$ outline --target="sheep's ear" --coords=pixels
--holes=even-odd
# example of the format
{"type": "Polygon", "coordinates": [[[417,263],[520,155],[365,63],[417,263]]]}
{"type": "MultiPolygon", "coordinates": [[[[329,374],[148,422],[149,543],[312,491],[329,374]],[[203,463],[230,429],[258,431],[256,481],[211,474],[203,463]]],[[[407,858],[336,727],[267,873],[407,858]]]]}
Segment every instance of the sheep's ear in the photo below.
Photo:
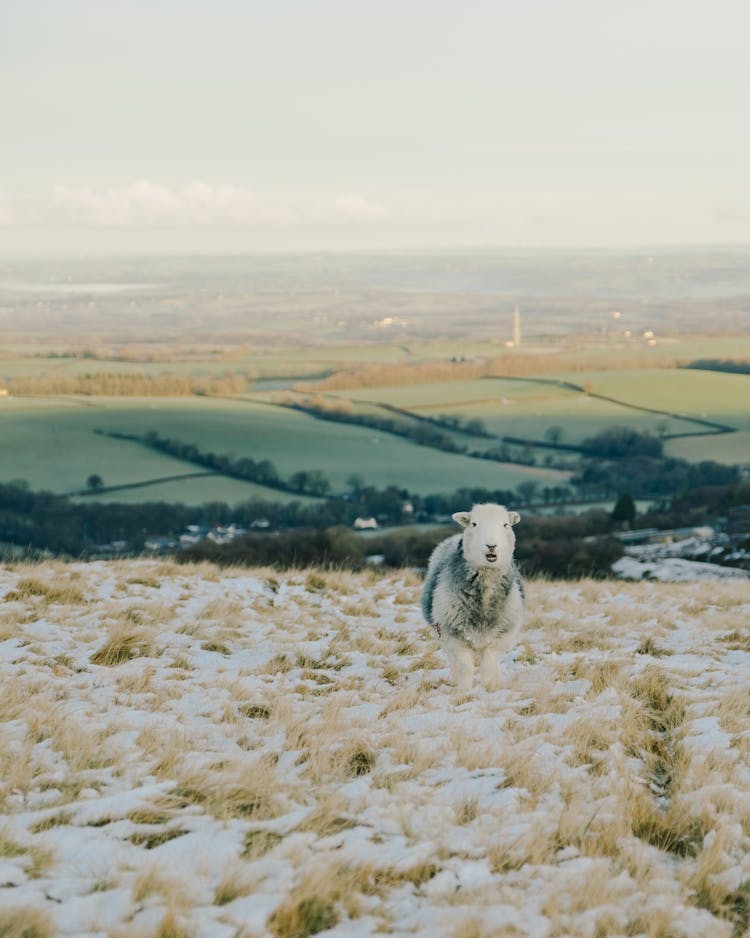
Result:
{"type": "Polygon", "coordinates": [[[520,516],[516,511],[512,511],[508,513],[509,515],[509,521],[511,525],[517,524],[520,520],[520,516]]]}
{"type": "Polygon", "coordinates": [[[452,514],[452,519],[462,526],[462,527],[466,527],[469,523],[470,519],[470,512],[463,511],[452,514]]]}

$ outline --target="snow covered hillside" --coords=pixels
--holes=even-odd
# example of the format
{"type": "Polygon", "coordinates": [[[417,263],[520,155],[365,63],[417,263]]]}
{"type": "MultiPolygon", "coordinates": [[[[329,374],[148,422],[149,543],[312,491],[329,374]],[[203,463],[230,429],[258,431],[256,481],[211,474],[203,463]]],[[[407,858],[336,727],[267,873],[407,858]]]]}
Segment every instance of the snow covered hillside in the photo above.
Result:
{"type": "Polygon", "coordinates": [[[230,571],[146,561],[0,568],[0,935],[130,938],[303,938],[308,935],[532,936],[726,938],[745,934],[750,924],[750,590],[749,582],[685,583],[528,583],[528,620],[520,645],[503,660],[503,689],[459,695],[448,686],[443,653],[418,613],[419,582],[410,574],[230,571]]]}

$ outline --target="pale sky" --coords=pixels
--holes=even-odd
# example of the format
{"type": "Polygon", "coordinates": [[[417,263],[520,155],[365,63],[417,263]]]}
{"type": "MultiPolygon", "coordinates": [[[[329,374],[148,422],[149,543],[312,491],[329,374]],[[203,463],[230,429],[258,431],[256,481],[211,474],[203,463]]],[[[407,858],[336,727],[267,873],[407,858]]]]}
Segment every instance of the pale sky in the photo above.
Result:
{"type": "Polygon", "coordinates": [[[0,252],[242,250],[701,244],[750,244],[750,5],[737,0],[270,0],[0,0],[0,252]]]}

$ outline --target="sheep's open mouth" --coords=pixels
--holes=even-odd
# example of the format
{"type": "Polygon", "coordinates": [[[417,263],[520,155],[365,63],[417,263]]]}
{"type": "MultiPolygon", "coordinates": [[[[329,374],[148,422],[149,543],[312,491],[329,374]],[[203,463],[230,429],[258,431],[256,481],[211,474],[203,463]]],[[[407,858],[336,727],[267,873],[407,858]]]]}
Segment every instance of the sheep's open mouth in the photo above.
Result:
{"type": "Polygon", "coordinates": [[[490,563],[495,563],[497,559],[497,554],[493,552],[489,552],[484,556],[486,556],[486,560],[490,563]]]}

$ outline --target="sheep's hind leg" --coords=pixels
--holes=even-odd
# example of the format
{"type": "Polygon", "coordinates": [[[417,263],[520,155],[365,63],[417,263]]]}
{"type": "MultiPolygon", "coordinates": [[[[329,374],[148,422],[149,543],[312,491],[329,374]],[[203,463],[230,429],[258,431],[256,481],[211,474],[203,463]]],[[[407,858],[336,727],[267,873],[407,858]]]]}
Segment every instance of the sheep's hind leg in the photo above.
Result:
{"type": "Polygon", "coordinates": [[[473,684],[474,660],[473,650],[468,646],[454,639],[445,640],[445,649],[448,657],[452,678],[458,690],[463,691],[469,691],[473,684]]]}
{"type": "Polygon", "coordinates": [[[499,648],[494,645],[489,645],[482,651],[479,668],[482,681],[485,687],[489,690],[497,689],[500,683],[501,676],[499,656],[500,652],[499,648]]]}

